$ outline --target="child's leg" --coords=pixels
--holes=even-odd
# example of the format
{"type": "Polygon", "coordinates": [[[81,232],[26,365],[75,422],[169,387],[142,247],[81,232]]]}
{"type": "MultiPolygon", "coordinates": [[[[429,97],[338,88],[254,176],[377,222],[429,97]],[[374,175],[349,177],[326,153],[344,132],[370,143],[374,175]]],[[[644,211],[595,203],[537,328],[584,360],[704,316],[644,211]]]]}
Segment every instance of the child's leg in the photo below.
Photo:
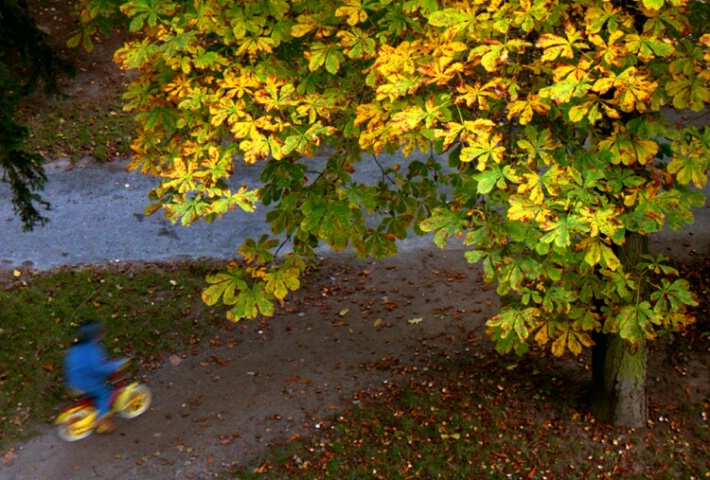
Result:
{"type": "Polygon", "coordinates": [[[109,433],[113,431],[115,427],[113,425],[109,420],[109,415],[111,410],[110,399],[111,401],[112,387],[107,386],[102,389],[95,391],[91,393],[95,400],[98,413],[98,422],[97,433],[109,433]]]}

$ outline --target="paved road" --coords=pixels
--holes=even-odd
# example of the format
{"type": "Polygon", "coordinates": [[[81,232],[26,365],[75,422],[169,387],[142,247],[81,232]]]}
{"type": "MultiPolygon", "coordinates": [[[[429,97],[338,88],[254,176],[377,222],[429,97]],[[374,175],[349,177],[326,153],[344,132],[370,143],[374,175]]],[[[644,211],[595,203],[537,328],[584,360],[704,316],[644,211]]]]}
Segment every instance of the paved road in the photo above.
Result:
{"type": "MultiPolygon", "coordinates": [[[[47,168],[48,183],[42,196],[53,208],[45,213],[50,222],[30,232],[23,232],[21,222],[13,213],[9,186],[0,182],[0,268],[5,270],[22,267],[44,270],[63,265],[132,261],[163,260],[190,257],[232,258],[244,239],[250,237],[257,237],[268,231],[263,221],[264,211],[251,214],[238,210],[211,224],[200,222],[188,227],[173,224],[164,218],[161,211],[147,218],[143,212],[149,203],[148,192],[158,184],[157,179],[126,171],[127,161],[117,161],[107,164],[85,163],[73,168],[61,161],[50,164],[47,168]]],[[[250,167],[236,185],[245,183],[252,187],[258,187],[258,170],[250,167]]],[[[363,178],[373,179],[379,177],[379,167],[371,161],[363,163],[363,178]]],[[[408,241],[407,246],[426,244],[426,239],[415,238],[408,241]]],[[[326,160],[323,156],[312,159],[314,168],[326,160]]],[[[390,162],[405,163],[404,159],[399,156],[388,158],[390,162]]]]}
{"type": "MultiPolygon", "coordinates": [[[[264,212],[253,214],[236,211],[211,224],[200,223],[187,227],[170,223],[160,213],[147,217],[143,213],[148,202],[147,193],[157,185],[157,179],[126,171],[127,161],[117,161],[107,164],[88,163],[69,169],[67,162],[51,163],[47,168],[48,182],[43,197],[52,204],[52,209],[46,213],[50,223],[31,232],[23,232],[21,222],[13,213],[8,185],[0,182],[0,268],[5,270],[22,267],[44,270],[63,265],[134,261],[163,260],[190,257],[231,258],[246,237],[257,237],[267,230],[262,220],[264,212]]],[[[710,208],[696,209],[696,224],[681,232],[664,232],[651,238],[651,247],[682,259],[689,259],[696,255],[710,255],[710,208]]],[[[379,167],[371,161],[363,163],[363,178],[373,179],[379,177],[379,167]]],[[[246,170],[247,177],[238,180],[251,186],[258,186],[258,170],[251,168],[246,170]]],[[[413,237],[399,247],[404,249],[428,244],[429,239],[413,237]]],[[[385,164],[393,162],[404,163],[404,159],[396,156],[380,160],[385,164]]],[[[705,186],[706,197],[710,198],[710,186],[705,186]]],[[[313,163],[324,162],[325,158],[314,158],[313,163]]]]}
{"type": "Polygon", "coordinates": [[[30,267],[41,270],[68,264],[99,263],[118,261],[161,260],[183,256],[210,256],[225,258],[232,256],[244,231],[252,223],[252,216],[239,212],[211,225],[200,224],[189,228],[171,224],[159,213],[147,218],[143,213],[148,203],[147,193],[158,184],[157,179],[126,171],[127,161],[117,161],[106,165],[90,163],[68,170],[65,162],[52,163],[47,168],[48,179],[43,198],[51,204],[51,210],[44,213],[49,223],[30,232],[23,232],[21,221],[12,214],[9,188],[4,184],[0,185],[0,222],[3,226],[0,244],[0,268],[30,267]]]}

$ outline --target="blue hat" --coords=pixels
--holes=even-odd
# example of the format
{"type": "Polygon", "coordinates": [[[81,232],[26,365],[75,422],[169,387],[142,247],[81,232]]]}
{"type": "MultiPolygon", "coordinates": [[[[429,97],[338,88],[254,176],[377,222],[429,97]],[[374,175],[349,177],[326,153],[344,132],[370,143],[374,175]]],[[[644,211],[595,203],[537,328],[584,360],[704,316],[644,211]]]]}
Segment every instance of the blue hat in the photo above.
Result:
{"type": "Polygon", "coordinates": [[[93,340],[100,336],[103,331],[103,327],[101,323],[95,320],[91,320],[81,324],[77,329],[78,339],[80,342],[84,342],[93,340]]]}

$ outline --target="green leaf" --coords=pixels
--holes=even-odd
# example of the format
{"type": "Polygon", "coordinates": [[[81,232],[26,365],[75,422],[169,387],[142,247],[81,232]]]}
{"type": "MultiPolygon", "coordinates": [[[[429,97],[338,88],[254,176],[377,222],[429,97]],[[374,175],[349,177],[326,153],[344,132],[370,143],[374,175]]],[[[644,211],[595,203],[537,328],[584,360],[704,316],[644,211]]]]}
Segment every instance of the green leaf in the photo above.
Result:
{"type": "Polygon", "coordinates": [[[393,236],[381,231],[371,231],[363,240],[364,252],[371,255],[377,259],[382,259],[396,254],[398,250],[393,236]]]}
{"type": "Polygon", "coordinates": [[[656,335],[652,324],[657,322],[657,314],[653,312],[651,305],[646,300],[637,304],[622,307],[618,313],[607,321],[605,328],[605,332],[619,333],[620,337],[628,341],[632,344],[637,344],[644,339],[654,339],[656,335]]]}
{"type": "Polygon", "coordinates": [[[282,267],[274,271],[265,274],[265,289],[266,293],[273,294],[276,299],[281,300],[286,297],[289,291],[296,291],[300,286],[300,271],[295,268],[286,268],[282,267]]]}
{"type": "Polygon", "coordinates": [[[308,66],[310,71],[315,71],[324,65],[329,73],[335,74],[339,71],[341,63],[346,59],[339,47],[335,44],[331,44],[327,45],[321,42],[315,42],[311,47],[309,52],[306,53],[306,58],[310,61],[308,66]]]}
{"type": "Polygon", "coordinates": [[[479,262],[482,259],[488,256],[488,252],[480,250],[469,251],[465,252],[465,257],[468,263],[475,264],[479,262]]]}
{"type": "Polygon", "coordinates": [[[687,185],[692,182],[697,188],[702,188],[707,182],[708,159],[694,154],[683,155],[677,154],[667,166],[668,172],[675,175],[679,182],[683,185],[687,185]]]}
{"type": "Polygon", "coordinates": [[[499,165],[493,165],[491,168],[483,172],[473,175],[473,178],[478,182],[477,191],[478,194],[485,195],[489,194],[495,187],[502,188],[506,187],[505,176],[499,165]]]}
{"type": "Polygon", "coordinates": [[[433,26],[440,27],[449,27],[453,25],[460,24],[470,23],[475,21],[475,17],[468,13],[455,8],[445,8],[445,9],[434,11],[428,18],[429,23],[433,26]]]}
{"type": "Polygon", "coordinates": [[[268,235],[264,234],[257,242],[251,238],[247,238],[242,246],[238,250],[239,254],[242,255],[247,263],[266,263],[273,260],[274,256],[271,250],[278,245],[278,241],[274,239],[269,239],[268,235]]]}
{"type": "Polygon", "coordinates": [[[459,211],[453,211],[446,209],[438,209],[434,211],[430,217],[419,224],[419,228],[424,232],[435,232],[434,242],[439,248],[443,248],[451,237],[458,237],[463,233],[466,222],[466,214],[459,211]]]}
{"type": "Polygon", "coordinates": [[[216,304],[221,297],[226,305],[232,305],[236,302],[235,295],[236,291],[246,288],[246,283],[242,280],[243,272],[233,269],[226,272],[221,272],[210,275],[206,278],[207,283],[211,285],[203,291],[202,298],[205,303],[210,306],[216,304]]]}
{"type": "Polygon", "coordinates": [[[664,3],[664,0],[642,0],[643,5],[650,10],[654,10],[655,11],[659,10],[663,7],[664,3]]]}
{"type": "Polygon", "coordinates": [[[564,215],[557,220],[550,222],[544,229],[549,232],[539,240],[544,243],[553,243],[558,247],[563,248],[571,245],[572,237],[575,234],[579,232],[586,232],[588,228],[582,220],[572,215],[564,215]]]}
{"type": "Polygon", "coordinates": [[[697,112],[701,111],[710,100],[710,91],[707,87],[707,80],[695,75],[690,76],[684,76],[676,79],[670,82],[666,85],[666,91],[672,98],[673,106],[680,110],[688,108],[697,112]]]}
{"type": "Polygon", "coordinates": [[[243,318],[252,319],[256,317],[260,314],[266,316],[273,316],[274,311],[273,296],[266,293],[264,283],[258,283],[253,287],[244,286],[236,297],[234,302],[234,306],[227,314],[228,318],[233,321],[237,321],[243,318]]]}
{"type": "Polygon", "coordinates": [[[160,18],[169,15],[175,11],[176,4],[170,1],[158,0],[134,0],[121,6],[121,11],[132,20],[130,24],[130,31],[135,32],[141,31],[146,23],[151,27],[156,27],[160,18]]]}
{"type": "Polygon", "coordinates": [[[506,353],[513,349],[519,354],[524,353],[528,348],[527,343],[531,330],[535,330],[539,324],[539,310],[534,307],[530,307],[519,310],[511,307],[502,309],[500,313],[488,320],[487,324],[489,337],[496,343],[496,350],[500,353],[506,353]]]}
{"type": "Polygon", "coordinates": [[[654,307],[654,311],[662,316],[670,312],[682,311],[686,306],[698,306],[690,290],[690,285],[688,281],[683,279],[677,279],[672,283],[664,278],[659,288],[651,294],[651,299],[657,302],[654,307]]]}

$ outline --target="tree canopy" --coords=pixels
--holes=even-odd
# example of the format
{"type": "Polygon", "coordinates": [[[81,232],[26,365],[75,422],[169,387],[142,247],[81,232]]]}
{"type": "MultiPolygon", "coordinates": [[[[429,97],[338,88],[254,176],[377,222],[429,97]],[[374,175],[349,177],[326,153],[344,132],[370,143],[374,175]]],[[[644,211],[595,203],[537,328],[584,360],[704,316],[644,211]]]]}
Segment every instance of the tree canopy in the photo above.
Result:
{"type": "MultiPolygon", "coordinates": [[[[307,260],[322,241],[337,251],[352,245],[358,255],[386,256],[397,253],[396,239],[432,231],[436,244],[443,247],[452,236],[464,239],[466,261],[482,264],[485,277],[505,300],[503,310],[488,321],[488,332],[500,352],[524,353],[532,343],[549,347],[555,355],[578,354],[593,343],[592,332],[617,335],[632,348],[693,321],[685,307],[695,304],[687,284],[662,256],[632,255],[625,251],[631,237],[648,235],[668,225],[675,230],[693,222],[692,207],[702,205],[710,159],[710,129],[670,124],[662,115],[663,108],[700,111],[710,102],[710,34],[691,29],[688,0],[326,0],[205,0],[183,1],[133,0],[120,5],[120,13],[141,37],[115,53],[123,68],[141,71],[125,95],[127,109],[134,110],[139,124],[132,167],[163,178],[152,194],[152,211],[162,208],[170,219],[188,224],[200,219],[212,221],[234,209],[255,210],[257,202],[273,206],[266,215],[272,235],[245,242],[239,250],[245,261],[209,278],[204,300],[232,305],[229,315],[234,320],[272,314],[273,304],[298,287],[307,260]],[[396,151],[426,154],[408,165],[382,164],[382,180],[368,184],[353,180],[360,165],[396,151]],[[248,166],[260,162],[262,186],[232,190],[224,180],[242,171],[241,160],[248,166]],[[323,170],[308,176],[303,160],[327,146],[331,154],[323,170]],[[290,254],[275,258],[282,245],[273,235],[284,236],[290,247],[290,254]]],[[[81,0],[87,30],[75,39],[86,42],[95,17],[118,13],[119,6],[105,0],[81,0]]]]}

